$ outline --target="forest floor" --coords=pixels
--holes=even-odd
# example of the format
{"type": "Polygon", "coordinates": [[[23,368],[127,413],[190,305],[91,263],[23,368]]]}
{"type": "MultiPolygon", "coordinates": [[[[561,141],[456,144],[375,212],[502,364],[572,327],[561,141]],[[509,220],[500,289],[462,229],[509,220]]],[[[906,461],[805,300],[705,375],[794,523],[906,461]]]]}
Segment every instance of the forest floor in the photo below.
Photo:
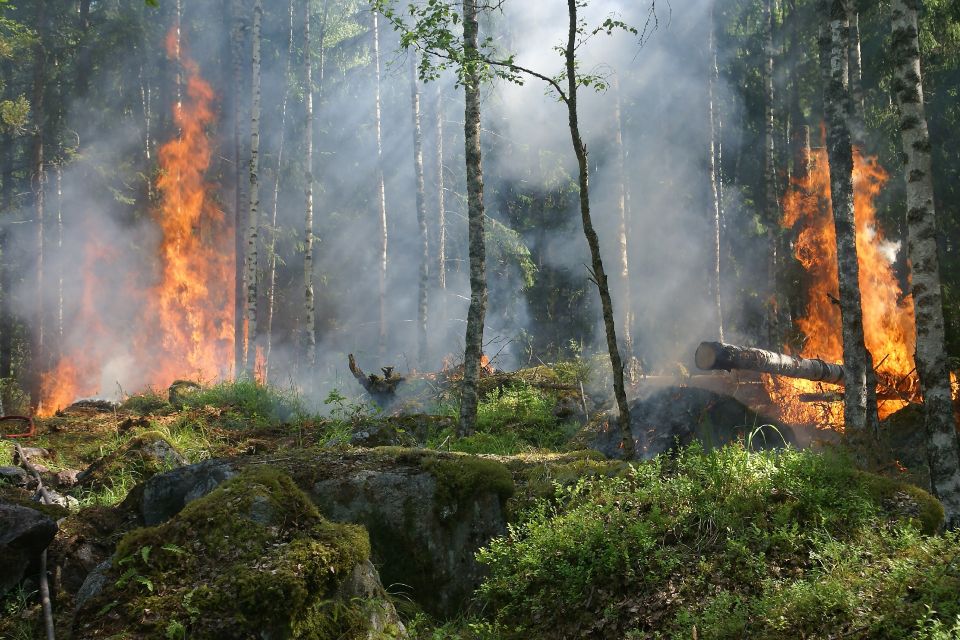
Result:
{"type": "MultiPolygon", "coordinates": [[[[756,451],[744,440],[713,449],[696,442],[646,461],[626,463],[583,448],[601,421],[580,384],[586,370],[565,364],[502,376],[485,390],[476,434],[462,439],[455,434],[456,407],[439,394],[426,414],[420,401],[401,403],[388,415],[336,392],[327,397],[327,416],[309,413],[296,395],[244,380],[171,397],[165,391],[136,394],[113,408],[74,407],[37,421],[37,436],[23,442],[46,485],[65,497],[58,534],[49,548],[57,637],[176,638],[249,637],[267,624],[245,610],[241,576],[275,550],[308,539],[320,549],[331,574],[374,563],[384,581],[340,603],[344,587],[321,582],[308,570],[284,573],[285,555],[273,565],[279,581],[252,587],[264,615],[290,615],[266,605],[281,596],[311,612],[307,618],[270,618],[271,637],[544,638],[960,638],[960,536],[942,532],[942,507],[926,492],[901,480],[858,471],[841,449],[756,451]],[[223,461],[237,477],[163,524],[145,527],[142,504],[145,485],[155,475],[205,461],[223,461]],[[217,572],[176,559],[186,546],[205,540],[199,514],[219,510],[231,488],[256,497],[241,507],[257,511],[259,503],[301,507],[253,536],[254,526],[215,528],[232,552],[217,572]],[[464,547],[434,552],[434,538],[405,542],[360,511],[336,511],[319,487],[362,477],[367,497],[350,494],[338,483],[335,500],[392,503],[396,484],[414,483],[429,508],[403,503],[411,528],[464,547]],[[415,580],[423,571],[451,594],[460,584],[435,566],[456,551],[477,567],[476,578],[459,601],[445,600],[415,580]],[[101,560],[113,557],[103,593],[77,609],[79,586],[101,560]],[[212,584],[239,589],[236,599],[212,597],[212,584]],[[364,524],[364,528],[337,528],[323,518],[364,524]],[[416,554],[419,570],[398,560],[416,554]],[[375,614],[358,602],[382,601],[375,614]],[[230,620],[234,627],[211,626],[213,620],[230,620]],[[178,571],[163,570],[165,553],[178,571]]],[[[29,575],[0,599],[0,638],[44,638],[37,581],[29,575]]],[[[34,491],[0,482],[0,502],[28,503],[34,491]]],[[[0,440],[0,467],[19,465],[12,440],[0,440]]]]}

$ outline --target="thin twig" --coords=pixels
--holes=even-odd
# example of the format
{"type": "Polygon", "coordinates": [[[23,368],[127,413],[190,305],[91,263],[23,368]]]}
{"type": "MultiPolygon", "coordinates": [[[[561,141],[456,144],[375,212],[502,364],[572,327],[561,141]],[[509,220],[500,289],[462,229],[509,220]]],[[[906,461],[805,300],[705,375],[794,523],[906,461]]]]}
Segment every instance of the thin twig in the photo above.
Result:
{"type": "MultiPolygon", "coordinates": [[[[40,583],[41,600],[44,616],[47,640],[55,640],[52,606],[47,575],[47,552],[45,548],[41,554],[40,583]]],[[[34,476],[38,484],[38,491],[44,504],[49,505],[53,502],[51,497],[44,486],[38,470],[30,464],[29,460],[18,443],[14,443],[15,449],[21,464],[26,470],[34,476]]]]}

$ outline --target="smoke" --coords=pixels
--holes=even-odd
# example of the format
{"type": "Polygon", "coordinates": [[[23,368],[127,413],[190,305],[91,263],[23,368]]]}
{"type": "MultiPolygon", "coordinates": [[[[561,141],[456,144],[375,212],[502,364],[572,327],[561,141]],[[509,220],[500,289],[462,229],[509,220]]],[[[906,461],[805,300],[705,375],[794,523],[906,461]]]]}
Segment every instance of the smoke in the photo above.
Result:
{"type": "MultiPolygon", "coordinates": [[[[416,215],[408,54],[399,51],[397,35],[381,20],[383,157],[389,235],[385,349],[379,351],[379,276],[373,70],[369,10],[361,2],[342,2],[315,17],[315,279],[319,363],[308,368],[303,345],[304,131],[302,7],[297,3],[291,77],[287,77],[287,3],[267,3],[263,29],[260,195],[263,225],[270,225],[280,137],[284,137],[276,227],[264,226],[261,241],[275,240],[278,259],[270,371],[271,382],[295,384],[318,406],[330,389],[353,390],[345,355],[353,352],[367,371],[391,364],[402,370],[417,368],[417,295],[420,248],[416,215]],[[286,121],[281,127],[281,99],[289,87],[286,121]]],[[[710,0],[696,0],[658,8],[659,27],[642,47],[632,33],[596,34],[579,51],[580,71],[618,80],[618,90],[580,90],[580,123],[590,154],[591,203],[619,322],[628,285],[633,303],[633,331],[639,356],[653,369],[688,362],[698,340],[715,336],[708,282],[712,257],[707,165],[710,0]],[[629,282],[620,279],[617,150],[613,141],[615,100],[622,104],[628,202],[629,282]]],[[[79,394],[113,396],[159,382],[155,358],[184,363],[182,377],[191,377],[185,354],[165,353],[143,321],[143,309],[160,274],[158,226],[151,213],[157,147],[177,134],[170,115],[175,89],[176,65],[162,58],[162,38],[173,22],[171,2],[160,11],[98,6],[108,19],[129,11],[144,30],[138,55],[122,54],[129,41],[104,42],[88,98],[64,99],[65,128],[78,136],[77,160],[65,166],[58,199],[48,185],[43,300],[49,371],[62,351],[78,370],[79,394]],[[51,202],[62,208],[63,243],[55,242],[51,202]],[[62,339],[56,314],[63,307],[62,339]]],[[[491,253],[487,349],[503,369],[559,354],[570,339],[602,351],[603,333],[596,290],[587,283],[589,256],[580,225],[577,196],[571,188],[576,172],[564,105],[537,79],[520,86],[498,81],[484,89],[483,116],[487,214],[502,225],[499,244],[491,253]],[[520,226],[515,196],[522,193],[563,205],[555,217],[520,226]],[[566,297],[547,312],[537,286],[581,291],[587,282],[585,298],[566,297]],[[547,316],[558,331],[537,341],[530,336],[548,329],[547,316]],[[535,353],[537,346],[550,345],[552,353],[535,353]]],[[[469,293],[462,127],[462,92],[447,75],[441,78],[446,217],[446,289],[438,285],[436,198],[436,84],[421,86],[421,109],[430,237],[429,370],[440,368],[445,357],[461,353],[469,293]]],[[[236,86],[229,55],[231,34],[220,3],[186,3],[182,29],[185,47],[217,94],[217,121],[209,130],[215,156],[208,173],[217,206],[232,217],[235,198],[231,89],[241,95],[240,139],[249,139],[247,76],[236,86]]],[[[522,65],[552,76],[562,71],[562,59],[552,47],[565,39],[567,16],[563,3],[512,3],[484,19],[482,28],[522,65]]],[[[583,13],[588,29],[613,15],[642,30],[649,17],[647,4],[597,0],[583,13]]],[[[24,277],[15,291],[16,312],[23,318],[35,317],[38,293],[34,278],[24,277]]],[[[268,253],[261,248],[260,329],[266,327],[268,253]]],[[[36,246],[36,225],[20,224],[13,231],[14,246],[36,246]]],[[[736,91],[720,86],[718,101],[733,106],[736,91]]],[[[727,291],[727,309],[738,305],[727,291]]]]}

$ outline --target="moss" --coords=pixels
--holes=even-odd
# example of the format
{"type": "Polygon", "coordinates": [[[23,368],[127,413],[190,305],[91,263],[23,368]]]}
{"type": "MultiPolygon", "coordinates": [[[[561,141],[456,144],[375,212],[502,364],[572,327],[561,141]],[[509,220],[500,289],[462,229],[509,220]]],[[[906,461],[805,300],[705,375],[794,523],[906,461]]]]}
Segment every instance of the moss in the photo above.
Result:
{"type": "Polygon", "coordinates": [[[80,483],[89,488],[112,487],[118,484],[128,485],[130,480],[137,481],[145,480],[154,475],[171,469],[186,459],[166,436],[158,431],[151,430],[138,433],[120,448],[97,461],[86,471],[80,483]]]}
{"type": "Polygon", "coordinates": [[[855,475],[866,489],[873,500],[884,507],[892,516],[913,521],[924,534],[931,535],[940,531],[944,525],[945,517],[943,505],[936,498],[925,491],[913,485],[870,473],[857,471],[855,475]]]}
{"type": "Polygon", "coordinates": [[[513,479],[508,469],[501,462],[467,455],[452,457],[429,456],[422,459],[421,466],[435,477],[438,483],[437,494],[437,505],[464,505],[483,492],[491,492],[496,493],[502,505],[512,496],[515,490],[513,479]]]}
{"type": "Polygon", "coordinates": [[[139,529],[127,534],[118,544],[109,578],[112,586],[81,611],[82,622],[102,625],[105,633],[122,628],[150,637],[162,637],[172,620],[185,627],[190,638],[248,637],[260,632],[275,638],[354,638],[366,634],[365,603],[337,599],[337,588],[357,565],[369,558],[370,548],[366,531],[357,525],[335,524],[323,519],[310,501],[287,475],[268,466],[249,467],[204,498],[192,502],[174,519],[158,527],[139,529]],[[94,613],[116,601],[117,620],[94,613]]]}
{"type": "Polygon", "coordinates": [[[10,486],[4,484],[0,484],[0,501],[6,502],[33,509],[46,515],[55,521],[62,519],[70,514],[69,510],[58,505],[53,504],[49,505],[39,502],[33,501],[33,492],[10,486]]]}

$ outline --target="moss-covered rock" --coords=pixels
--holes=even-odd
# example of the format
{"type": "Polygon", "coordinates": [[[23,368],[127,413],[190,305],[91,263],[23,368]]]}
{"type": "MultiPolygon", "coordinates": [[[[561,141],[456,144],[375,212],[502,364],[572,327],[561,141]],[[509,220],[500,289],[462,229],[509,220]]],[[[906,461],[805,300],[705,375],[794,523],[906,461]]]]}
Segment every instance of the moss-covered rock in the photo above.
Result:
{"type": "Polygon", "coordinates": [[[94,489],[114,486],[122,476],[131,476],[137,481],[143,481],[156,474],[189,463],[186,458],[164,435],[157,431],[143,431],[132,438],[118,449],[96,461],[77,476],[78,483],[85,488],[94,489]]]}
{"type": "Polygon", "coordinates": [[[345,638],[396,637],[404,634],[381,587],[361,577],[371,575],[369,538],[361,526],[328,522],[285,473],[260,465],[248,468],[206,496],[187,505],[181,513],[163,525],[133,531],[120,540],[102,591],[81,606],[74,624],[74,638],[106,637],[120,633],[129,638],[345,638]]]}

